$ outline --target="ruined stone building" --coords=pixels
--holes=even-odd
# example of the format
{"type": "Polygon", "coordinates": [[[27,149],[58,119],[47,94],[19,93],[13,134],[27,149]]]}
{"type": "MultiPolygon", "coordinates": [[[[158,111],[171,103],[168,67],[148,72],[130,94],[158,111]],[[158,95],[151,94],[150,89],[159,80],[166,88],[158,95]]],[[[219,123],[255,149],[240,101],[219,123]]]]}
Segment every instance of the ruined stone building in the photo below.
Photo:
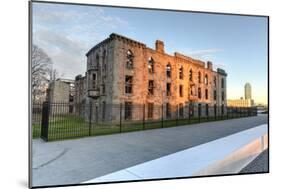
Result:
{"type": "Polygon", "coordinates": [[[92,48],[87,53],[87,68],[85,78],[85,83],[86,92],[85,103],[94,107],[92,113],[93,119],[100,120],[118,121],[120,118],[120,111],[119,106],[123,107],[121,114],[123,120],[139,120],[143,119],[143,108],[136,107],[144,107],[145,119],[160,119],[163,115],[165,119],[176,116],[182,117],[195,116],[205,116],[208,114],[217,115],[226,114],[226,90],[227,84],[226,79],[227,75],[225,71],[221,69],[213,70],[212,62],[206,62],[200,61],[176,52],[172,55],[165,53],[164,42],[160,40],[156,40],[154,50],[141,42],[113,33],[107,38],[92,48]]]}
{"type": "Polygon", "coordinates": [[[69,79],[64,79],[60,78],[56,80],[50,82],[47,90],[46,101],[50,102],[52,104],[51,111],[53,113],[72,113],[73,111],[74,97],[74,81],[69,79]]]}
{"type": "Polygon", "coordinates": [[[79,75],[75,77],[74,86],[74,105],[75,113],[77,113],[79,115],[83,115],[85,114],[86,98],[86,81],[85,76],[79,75]]]}

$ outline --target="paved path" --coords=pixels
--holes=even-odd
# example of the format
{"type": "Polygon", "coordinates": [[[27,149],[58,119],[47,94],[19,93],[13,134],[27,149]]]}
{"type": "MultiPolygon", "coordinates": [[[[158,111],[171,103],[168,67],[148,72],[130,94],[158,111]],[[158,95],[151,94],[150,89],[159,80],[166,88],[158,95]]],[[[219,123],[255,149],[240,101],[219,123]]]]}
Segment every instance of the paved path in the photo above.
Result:
{"type": "Polygon", "coordinates": [[[259,125],[267,123],[268,116],[264,115],[255,117],[236,119],[183,126],[162,129],[158,129],[135,132],[118,134],[105,136],[91,137],[80,139],[46,143],[39,140],[33,140],[33,186],[67,184],[76,184],[138,164],[167,155],[201,144],[259,125]]]}

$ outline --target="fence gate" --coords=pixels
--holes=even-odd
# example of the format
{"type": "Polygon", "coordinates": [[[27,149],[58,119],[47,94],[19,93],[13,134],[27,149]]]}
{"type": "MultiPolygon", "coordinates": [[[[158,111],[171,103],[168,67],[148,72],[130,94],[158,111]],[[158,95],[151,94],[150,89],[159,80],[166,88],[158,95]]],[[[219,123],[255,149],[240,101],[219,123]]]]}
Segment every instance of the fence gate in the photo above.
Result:
{"type": "Polygon", "coordinates": [[[43,105],[42,110],[42,114],[41,129],[41,136],[40,136],[43,140],[48,141],[48,135],[49,119],[49,112],[50,106],[49,102],[44,102],[43,105]]]}

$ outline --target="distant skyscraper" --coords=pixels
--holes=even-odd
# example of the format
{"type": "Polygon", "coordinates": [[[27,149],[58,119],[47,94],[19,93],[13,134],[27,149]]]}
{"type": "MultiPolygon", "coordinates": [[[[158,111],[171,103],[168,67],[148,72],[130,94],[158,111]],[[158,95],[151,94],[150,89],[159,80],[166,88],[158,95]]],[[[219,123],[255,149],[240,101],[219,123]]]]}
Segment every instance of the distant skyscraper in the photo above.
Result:
{"type": "Polygon", "coordinates": [[[245,99],[252,99],[251,92],[251,87],[250,83],[246,83],[244,89],[245,87],[245,99]]]}

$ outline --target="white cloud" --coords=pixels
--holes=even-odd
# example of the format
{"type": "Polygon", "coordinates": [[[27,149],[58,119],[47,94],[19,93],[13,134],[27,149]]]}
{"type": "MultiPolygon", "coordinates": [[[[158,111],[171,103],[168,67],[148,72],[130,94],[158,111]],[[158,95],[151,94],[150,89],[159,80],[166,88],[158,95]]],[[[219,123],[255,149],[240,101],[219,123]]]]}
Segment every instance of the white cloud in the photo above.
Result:
{"type": "Polygon", "coordinates": [[[207,49],[192,51],[186,53],[190,56],[191,56],[195,58],[205,59],[211,56],[216,53],[223,51],[224,50],[215,48],[213,49],[207,49]]]}
{"type": "Polygon", "coordinates": [[[120,18],[106,13],[102,8],[90,7],[69,6],[55,5],[39,4],[34,7],[33,18],[33,43],[44,49],[54,62],[54,67],[57,68],[60,73],[64,73],[64,77],[73,79],[77,74],[83,74],[86,70],[86,52],[93,46],[102,40],[106,38],[108,34],[118,27],[128,27],[129,25],[126,21],[120,18]]]}
{"type": "Polygon", "coordinates": [[[85,55],[87,48],[83,43],[67,38],[67,36],[57,34],[47,30],[42,30],[37,32],[34,39],[34,43],[42,48],[51,58],[54,63],[54,67],[62,74],[69,78],[74,78],[74,76],[80,73],[84,73],[86,68],[86,59],[85,55]]]}

